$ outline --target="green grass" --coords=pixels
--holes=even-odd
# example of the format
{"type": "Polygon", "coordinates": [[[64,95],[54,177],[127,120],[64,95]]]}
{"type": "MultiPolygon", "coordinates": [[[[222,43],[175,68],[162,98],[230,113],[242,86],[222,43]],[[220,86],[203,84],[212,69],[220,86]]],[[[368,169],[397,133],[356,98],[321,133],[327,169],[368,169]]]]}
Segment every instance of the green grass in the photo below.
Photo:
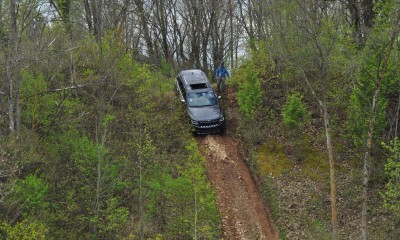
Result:
{"type": "Polygon", "coordinates": [[[268,175],[277,176],[286,172],[292,167],[292,163],[286,156],[284,146],[280,144],[275,141],[271,140],[266,144],[260,146],[258,154],[258,162],[260,175],[264,177],[268,175]]]}
{"type": "MultiPolygon", "coordinates": [[[[297,159],[301,170],[300,174],[305,177],[318,181],[326,179],[329,175],[329,165],[326,154],[320,150],[312,146],[308,140],[300,137],[294,142],[293,150],[291,158],[297,159]]],[[[293,161],[291,161],[285,152],[285,146],[272,140],[267,143],[260,146],[258,152],[258,160],[259,172],[261,176],[271,175],[276,176],[289,172],[294,165],[293,161]]]]}

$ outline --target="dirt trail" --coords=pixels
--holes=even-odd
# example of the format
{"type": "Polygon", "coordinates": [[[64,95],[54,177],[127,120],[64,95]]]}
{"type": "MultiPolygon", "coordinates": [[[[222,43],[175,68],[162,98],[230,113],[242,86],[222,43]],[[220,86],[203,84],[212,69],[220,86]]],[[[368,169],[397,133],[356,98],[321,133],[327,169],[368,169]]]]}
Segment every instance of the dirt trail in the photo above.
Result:
{"type": "Polygon", "coordinates": [[[202,153],[206,160],[207,174],[217,194],[217,205],[222,217],[222,221],[223,239],[247,239],[251,240],[258,239],[279,239],[278,234],[270,218],[268,210],[265,206],[261,197],[242,156],[238,151],[237,144],[229,135],[225,134],[223,135],[210,135],[198,137],[197,140],[202,153]]]}

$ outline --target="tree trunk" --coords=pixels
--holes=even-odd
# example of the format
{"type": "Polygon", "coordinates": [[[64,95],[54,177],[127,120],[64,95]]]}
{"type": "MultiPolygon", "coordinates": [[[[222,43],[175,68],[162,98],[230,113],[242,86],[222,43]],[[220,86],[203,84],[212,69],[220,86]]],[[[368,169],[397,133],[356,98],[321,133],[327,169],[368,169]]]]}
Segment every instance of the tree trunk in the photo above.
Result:
{"type": "Polygon", "coordinates": [[[369,29],[373,27],[374,23],[373,21],[375,17],[374,7],[375,5],[373,0],[364,0],[362,1],[363,15],[363,20],[365,27],[369,29]]]}
{"type": "MultiPolygon", "coordinates": [[[[62,21],[65,27],[67,35],[72,39],[72,23],[70,18],[71,6],[71,0],[58,1],[50,0],[50,3],[52,7],[56,10],[62,21]]],[[[86,5],[86,0],[85,3],[86,5]]]]}
{"type": "Polygon", "coordinates": [[[154,50],[153,41],[151,38],[151,34],[150,33],[148,24],[147,20],[147,16],[145,12],[143,0],[135,0],[135,2],[140,20],[141,25],[147,48],[150,59],[154,59],[155,58],[154,54],[154,50]]]}
{"type": "Polygon", "coordinates": [[[9,127],[10,131],[13,132],[15,131],[14,104],[15,106],[14,99],[14,82],[16,77],[16,73],[14,67],[16,63],[17,39],[17,25],[16,4],[16,0],[10,0],[10,25],[9,46],[8,50],[7,71],[7,75],[9,88],[8,99],[9,127]]]}
{"type": "MultiPolygon", "coordinates": [[[[101,169],[103,157],[103,155],[101,152],[103,145],[104,147],[106,136],[106,129],[105,125],[103,131],[103,123],[105,112],[105,89],[104,91],[105,85],[104,81],[102,80],[100,84],[100,92],[98,110],[98,118],[96,130],[97,156],[98,158],[97,165],[96,188],[95,213],[97,219],[100,219],[100,210],[102,198],[101,199],[102,183],[102,173],[101,169]]],[[[97,21],[95,22],[97,31],[96,32],[96,40],[98,45],[100,56],[99,72],[100,72],[103,80],[104,72],[106,72],[104,64],[104,61],[102,49],[102,12],[103,0],[95,0],[96,10],[95,12],[97,21]]],[[[98,224],[96,221],[94,228],[94,231],[97,235],[98,231],[98,224]]]]}
{"type": "Polygon", "coordinates": [[[325,129],[327,149],[328,153],[328,157],[330,166],[330,177],[331,199],[331,217],[332,231],[333,239],[339,239],[338,235],[337,204],[336,195],[335,167],[333,153],[333,146],[331,138],[331,134],[330,119],[329,115],[326,100],[322,101],[320,97],[316,93],[313,87],[309,81],[305,73],[303,72],[304,78],[308,87],[311,91],[312,95],[314,96],[318,103],[321,111],[323,115],[325,129]]]}
{"type": "Polygon", "coordinates": [[[253,22],[253,6],[252,0],[248,0],[247,2],[247,6],[245,6],[247,1],[239,0],[238,1],[240,13],[240,20],[247,34],[249,41],[250,48],[251,50],[255,50],[256,46],[255,45],[255,36],[253,22]],[[243,11],[244,9],[248,11],[246,15],[243,11]]]}
{"type": "MultiPolygon", "coordinates": [[[[219,46],[219,37],[218,26],[218,22],[217,20],[213,22],[211,26],[212,26],[211,38],[212,42],[212,47],[213,65],[213,66],[215,70],[222,60],[222,56],[219,56],[219,50],[218,52],[219,46]]],[[[216,12],[216,19],[218,19],[219,18],[221,13],[220,12],[216,12]]],[[[213,6],[215,8],[218,6],[216,1],[215,3],[214,1],[213,6]]]]}
{"type": "Polygon", "coordinates": [[[361,27],[361,17],[359,0],[348,0],[347,2],[347,6],[350,13],[351,25],[354,29],[354,37],[356,40],[359,46],[363,46],[364,44],[364,40],[363,33],[361,27]]]}
{"type": "Polygon", "coordinates": [[[369,124],[367,137],[366,144],[366,148],[364,156],[363,179],[363,191],[362,196],[363,198],[361,228],[362,239],[367,240],[368,238],[367,226],[368,220],[368,194],[369,172],[369,165],[373,139],[373,135],[376,123],[376,119],[377,111],[376,107],[380,92],[381,84],[385,76],[388,63],[391,53],[394,47],[394,42],[399,32],[400,10],[399,5],[396,11],[396,21],[394,21],[395,26],[393,26],[390,40],[387,46],[388,47],[387,51],[383,57],[381,67],[378,68],[377,79],[376,78],[375,90],[373,96],[371,110],[371,115],[369,120],[369,124]]]}
{"type": "MultiPolygon", "coordinates": [[[[3,0],[0,0],[0,31],[2,31],[3,27],[3,0]]],[[[2,48],[3,42],[3,40],[1,36],[0,38],[0,49],[2,48]]]]}
{"type": "MultiPolygon", "coordinates": [[[[21,128],[21,105],[20,90],[21,80],[19,72],[19,66],[18,59],[15,63],[15,84],[16,82],[15,90],[16,94],[15,95],[15,105],[16,109],[15,110],[16,114],[15,119],[15,123],[16,131],[19,132],[21,128]]],[[[16,56],[18,56],[18,52],[16,52],[16,56]]]]}
{"type": "Polygon", "coordinates": [[[213,9],[210,9],[211,12],[209,16],[211,16],[209,18],[204,20],[205,24],[204,28],[203,26],[202,41],[202,47],[201,51],[202,59],[202,68],[207,74],[209,70],[208,65],[208,45],[210,41],[210,38],[213,21],[216,21],[215,14],[216,14],[213,9]]]}
{"type": "MultiPolygon", "coordinates": [[[[396,119],[395,122],[394,139],[395,138],[398,136],[399,120],[400,106],[400,92],[399,95],[398,100],[396,113],[395,118],[396,119]]],[[[400,90],[400,87],[399,88],[400,90]]]]}
{"type": "Polygon", "coordinates": [[[373,133],[375,125],[376,117],[376,105],[377,97],[379,94],[379,89],[377,89],[374,94],[373,99],[372,110],[372,114],[369,125],[369,128],[367,140],[367,145],[364,157],[363,180],[363,190],[362,194],[363,198],[362,213],[362,228],[361,226],[362,239],[364,240],[368,239],[367,228],[367,222],[368,216],[367,212],[368,198],[368,190],[369,172],[369,168],[370,154],[372,146],[372,141],[373,133]]]}
{"type": "Polygon", "coordinates": [[[201,9],[200,5],[198,5],[197,1],[192,0],[188,2],[190,3],[186,6],[190,9],[187,13],[189,15],[187,16],[190,22],[188,23],[191,25],[190,30],[190,46],[189,63],[189,67],[201,68],[200,63],[201,40],[202,34],[204,30],[204,26],[201,20],[202,9],[201,9]]]}
{"type": "Polygon", "coordinates": [[[161,1],[156,1],[155,5],[156,7],[156,11],[158,19],[158,24],[160,28],[161,37],[162,43],[162,49],[164,57],[166,62],[172,62],[170,57],[171,55],[168,40],[168,18],[166,14],[165,2],[161,1]]]}
{"type": "Polygon", "coordinates": [[[186,57],[184,53],[184,42],[186,35],[186,31],[187,30],[183,29],[183,33],[180,31],[182,31],[180,27],[180,22],[178,19],[178,11],[176,7],[174,7],[172,11],[173,27],[174,42],[176,55],[175,53],[176,62],[181,69],[183,67],[183,63],[186,61],[186,57]]]}
{"type": "Polygon", "coordinates": [[[322,107],[323,109],[324,123],[325,127],[326,139],[327,148],[330,167],[330,177],[331,199],[331,217],[333,238],[338,240],[338,227],[337,212],[336,191],[335,171],[335,167],[333,153],[333,148],[331,138],[331,130],[329,122],[329,116],[327,108],[326,103],[323,103],[322,107]]]}
{"type": "MultiPolygon", "coordinates": [[[[102,151],[106,141],[107,133],[107,126],[103,123],[104,117],[104,92],[105,91],[101,90],[100,103],[100,108],[98,119],[96,125],[96,132],[97,166],[96,186],[95,215],[100,219],[100,209],[103,201],[102,196],[102,168],[104,155],[102,151]]],[[[95,231],[97,233],[98,226],[96,222],[95,231]]],[[[103,83],[99,86],[103,89],[104,88],[103,83]]]]}
{"type": "Polygon", "coordinates": [[[234,16],[233,9],[233,5],[232,0],[229,0],[229,14],[230,32],[229,46],[230,56],[230,67],[233,68],[234,66],[234,49],[233,44],[234,46],[233,29],[233,20],[234,16]]]}
{"type": "Polygon", "coordinates": [[[90,33],[94,34],[93,24],[92,11],[90,5],[89,0],[85,0],[84,2],[85,12],[85,16],[86,22],[88,26],[88,29],[90,33]]]}
{"type": "MultiPolygon", "coordinates": [[[[101,44],[103,31],[102,14],[102,7],[103,3],[102,0],[97,0],[95,1],[96,9],[95,13],[96,15],[96,19],[97,19],[95,23],[96,25],[96,29],[95,33],[96,39],[99,45],[101,52],[101,44]]],[[[102,54],[100,51],[100,55],[102,58],[102,54]]]]}

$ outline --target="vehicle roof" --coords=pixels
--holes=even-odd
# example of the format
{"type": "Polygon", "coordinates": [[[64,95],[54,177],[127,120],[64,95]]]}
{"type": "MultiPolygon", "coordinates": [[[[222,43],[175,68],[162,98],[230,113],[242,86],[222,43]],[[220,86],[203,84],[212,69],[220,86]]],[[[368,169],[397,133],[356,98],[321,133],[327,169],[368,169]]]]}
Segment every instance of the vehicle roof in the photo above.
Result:
{"type": "Polygon", "coordinates": [[[202,88],[196,88],[196,91],[198,89],[203,90],[209,88],[211,88],[211,84],[209,82],[207,77],[204,72],[198,69],[192,69],[188,70],[185,70],[181,71],[179,75],[181,76],[182,80],[182,81],[187,89],[195,90],[192,86],[193,85],[201,84],[205,84],[206,87],[202,88]]]}

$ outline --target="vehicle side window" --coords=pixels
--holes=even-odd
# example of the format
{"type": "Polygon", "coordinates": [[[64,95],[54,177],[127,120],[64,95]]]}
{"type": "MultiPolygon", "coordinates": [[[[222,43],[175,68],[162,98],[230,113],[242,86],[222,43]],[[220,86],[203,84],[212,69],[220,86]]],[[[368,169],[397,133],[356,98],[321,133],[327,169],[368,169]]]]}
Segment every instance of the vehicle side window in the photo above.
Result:
{"type": "Polygon", "coordinates": [[[177,86],[179,89],[181,97],[181,100],[185,100],[186,92],[180,77],[179,76],[176,79],[177,84],[178,82],[178,86],[177,86]]]}

